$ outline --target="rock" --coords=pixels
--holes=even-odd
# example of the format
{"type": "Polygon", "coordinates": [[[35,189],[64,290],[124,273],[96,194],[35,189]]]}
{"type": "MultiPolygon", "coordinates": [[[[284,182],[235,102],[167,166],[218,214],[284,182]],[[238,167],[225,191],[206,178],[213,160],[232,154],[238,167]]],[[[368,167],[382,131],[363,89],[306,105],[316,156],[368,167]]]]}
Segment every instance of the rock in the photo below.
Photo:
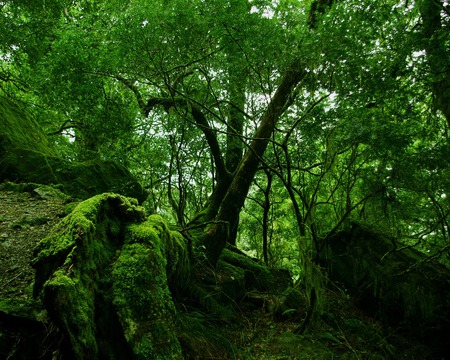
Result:
{"type": "MultiPolygon", "coordinates": [[[[6,181],[23,182],[48,185],[57,184],[61,186],[61,191],[75,198],[85,199],[100,193],[109,192],[119,193],[123,195],[136,198],[139,202],[143,202],[147,196],[142,187],[125,167],[112,161],[104,161],[99,159],[83,162],[71,161],[61,158],[46,137],[42,129],[32,117],[9,99],[0,96],[0,161],[2,165],[0,169],[0,181],[6,181]]],[[[47,189],[42,193],[52,198],[57,195],[54,191],[51,195],[47,189]]]]}
{"type": "Polygon", "coordinates": [[[400,329],[411,337],[422,340],[434,347],[438,358],[445,354],[450,330],[450,271],[444,266],[427,258],[425,254],[406,246],[396,239],[391,239],[355,223],[348,230],[342,231],[326,240],[324,248],[320,256],[322,264],[327,269],[331,279],[343,285],[356,300],[360,308],[370,315],[375,317],[382,321],[385,325],[400,329]]]}
{"type": "Polygon", "coordinates": [[[187,246],[180,234],[171,232],[163,219],[153,214],[145,221],[144,213],[135,200],[115,194],[101,194],[82,202],[52,230],[51,234],[39,243],[33,265],[36,270],[34,295],[41,295],[50,317],[64,335],[65,341],[62,348],[64,355],[72,359],[181,359],[181,348],[176,335],[173,319],[175,308],[169,288],[169,277],[176,277],[178,273],[186,273],[187,259],[187,246]]]}
{"type": "Polygon", "coordinates": [[[62,202],[68,199],[69,197],[65,194],[59,190],[51,186],[47,186],[43,185],[36,188],[34,190],[35,193],[38,194],[41,199],[52,201],[58,201],[62,202]]]}

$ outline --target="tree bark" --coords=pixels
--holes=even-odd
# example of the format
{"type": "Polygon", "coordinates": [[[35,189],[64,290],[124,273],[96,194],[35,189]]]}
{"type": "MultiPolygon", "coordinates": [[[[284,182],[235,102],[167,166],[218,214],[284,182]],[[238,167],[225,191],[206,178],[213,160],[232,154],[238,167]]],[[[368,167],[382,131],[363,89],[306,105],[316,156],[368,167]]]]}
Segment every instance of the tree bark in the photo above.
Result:
{"type": "Polygon", "coordinates": [[[263,222],[262,226],[263,226],[262,232],[263,240],[263,256],[264,262],[267,266],[269,264],[268,249],[268,243],[269,213],[271,205],[270,200],[270,196],[272,181],[273,174],[267,168],[265,171],[267,179],[267,185],[263,192],[264,192],[264,199],[263,218],[263,222]]]}
{"type": "Polygon", "coordinates": [[[204,240],[204,244],[206,248],[206,254],[211,264],[215,265],[229,237],[231,230],[237,225],[241,209],[244,204],[248,191],[255,175],[259,164],[278,120],[283,113],[292,102],[293,91],[297,84],[305,77],[306,73],[300,66],[299,62],[294,62],[284,76],[277,90],[263,115],[259,126],[256,131],[255,136],[249,148],[245,154],[238,167],[228,190],[222,202],[214,222],[205,233],[204,240]]]}
{"type": "Polygon", "coordinates": [[[446,119],[450,127],[450,68],[449,53],[445,44],[446,38],[442,23],[441,13],[445,7],[442,0],[426,0],[422,2],[420,9],[423,21],[423,39],[430,71],[431,81],[431,86],[433,94],[433,106],[435,110],[440,110],[446,119]]]}

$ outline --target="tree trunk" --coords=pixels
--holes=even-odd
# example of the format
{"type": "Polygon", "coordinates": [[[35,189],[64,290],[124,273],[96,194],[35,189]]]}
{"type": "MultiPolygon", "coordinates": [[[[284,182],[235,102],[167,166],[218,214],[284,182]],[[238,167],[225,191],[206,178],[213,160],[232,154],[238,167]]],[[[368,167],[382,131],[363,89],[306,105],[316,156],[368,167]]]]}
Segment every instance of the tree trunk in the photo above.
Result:
{"type": "Polygon", "coordinates": [[[442,25],[442,21],[441,14],[444,8],[443,0],[425,0],[421,3],[420,10],[423,21],[423,39],[430,71],[432,92],[433,92],[433,106],[435,110],[440,110],[446,119],[450,127],[450,65],[448,48],[445,43],[449,36],[445,36],[445,31],[442,25]]]}
{"type": "Polygon", "coordinates": [[[236,171],[232,181],[222,202],[214,223],[207,230],[203,239],[207,256],[211,264],[215,265],[223,248],[228,240],[230,233],[238,224],[239,214],[244,203],[249,189],[257,170],[258,166],[273,132],[277,121],[293,100],[292,95],[293,90],[298,83],[303,79],[306,74],[297,62],[294,62],[282,79],[281,83],[269,104],[261,119],[260,124],[251,143],[250,148],[245,154],[236,171]]]}
{"type": "Polygon", "coordinates": [[[272,181],[272,174],[269,170],[265,170],[266,175],[267,179],[267,187],[263,190],[264,194],[263,212],[262,235],[263,240],[262,249],[264,263],[267,265],[269,264],[269,258],[268,253],[269,243],[268,239],[269,237],[268,232],[269,234],[269,214],[271,206],[270,200],[270,196],[272,181]]]}
{"type": "Polygon", "coordinates": [[[174,321],[175,307],[168,287],[171,280],[189,275],[189,261],[187,247],[183,237],[178,232],[171,232],[164,221],[158,216],[154,215],[145,220],[143,210],[128,198],[109,193],[96,196],[80,204],[54,228],[52,234],[39,243],[33,265],[36,270],[34,293],[41,296],[51,319],[62,332],[64,344],[64,358],[81,360],[90,359],[182,359],[181,348],[176,335],[174,321]]]}

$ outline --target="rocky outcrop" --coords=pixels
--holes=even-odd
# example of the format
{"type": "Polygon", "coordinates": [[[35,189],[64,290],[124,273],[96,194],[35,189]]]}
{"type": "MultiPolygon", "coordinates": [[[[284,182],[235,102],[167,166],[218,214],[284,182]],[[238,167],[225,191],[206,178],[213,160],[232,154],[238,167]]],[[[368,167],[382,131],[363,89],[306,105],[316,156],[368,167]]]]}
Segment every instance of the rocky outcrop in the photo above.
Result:
{"type": "Polygon", "coordinates": [[[115,194],[103,194],[82,202],[54,228],[51,234],[39,243],[33,264],[36,270],[35,295],[42,297],[43,303],[51,319],[63,334],[63,358],[78,359],[182,359],[181,350],[174,327],[175,308],[168,285],[170,278],[188,274],[189,265],[187,248],[183,238],[179,233],[170,231],[166,223],[157,214],[145,219],[143,210],[131,199],[115,194]]]}
{"type": "Polygon", "coordinates": [[[355,300],[364,311],[380,320],[387,326],[398,329],[410,337],[414,337],[428,344],[435,349],[437,359],[446,354],[448,338],[450,331],[450,271],[444,266],[411,247],[406,246],[397,240],[385,236],[361,225],[354,223],[349,229],[340,232],[326,240],[325,246],[321,256],[321,261],[328,271],[331,279],[341,284],[355,300]]]}
{"type": "Polygon", "coordinates": [[[59,156],[46,137],[38,123],[27,113],[9,99],[0,97],[0,181],[28,182],[42,184],[59,184],[63,192],[77,198],[85,199],[104,192],[113,192],[136,198],[141,202],[146,199],[146,194],[142,187],[125,167],[112,161],[103,161],[99,159],[84,162],[70,161],[59,156]]]}

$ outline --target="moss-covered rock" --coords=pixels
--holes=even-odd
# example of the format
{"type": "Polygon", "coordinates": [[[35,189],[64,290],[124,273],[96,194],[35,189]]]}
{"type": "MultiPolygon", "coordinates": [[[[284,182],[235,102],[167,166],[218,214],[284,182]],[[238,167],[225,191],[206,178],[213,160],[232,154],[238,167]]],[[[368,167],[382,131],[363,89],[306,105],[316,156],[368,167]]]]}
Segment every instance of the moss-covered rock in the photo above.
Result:
{"type": "Polygon", "coordinates": [[[350,229],[343,231],[328,239],[321,255],[321,260],[329,272],[331,278],[341,283],[357,301],[360,307],[370,314],[382,320],[385,324],[401,329],[409,334],[425,341],[436,348],[439,356],[441,349],[446,347],[450,325],[449,319],[450,313],[450,285],[448,281],[450,273],[445,267],[429,259],[423,254],[409,247],[394,239],[390,239],[363,226],[355,223],[350,229]]]}
{"type": "Polygon", "coordinates": [[[0,153],[1,153],[11,148],[21,148],[36,151],[46,156],[56,156],[56,152],[52,148],[48,140],[35,120],[14,102],[4,97],[0,97],[0,153]]]}
{"type": "Polygon", "coordinates": [[[118,258],[113,265],[112,277],[113,283],[113,302],[118,311],[119,317],[123,327],[125,336],[132,349],[135,359],[152,359],[181,358],[181,348],[175,333],[173,319],[175,309],[168,286],[166,267],[167,261],[164,254],[164,246],[161,238],[150,224],[146,223],[129,227],[124,245],[118,258]]]}
{"type": "Polygon", "coordinates": [[[77,359],[171,359],[182,358],[181,348],[176,335],[173,317],[175,308],[169,288],[169,277],[181,277],[177,272],[189,273],[186,244],[171,231],[161,217],[154,215],[145,220],[144,211],[131,199],[115,194],[103,194],[82,202],[54,228],[53,233],[39,243],[34,261],[36,270],[35,295],[42,294],[43,302],[51,318],[64,335],[66,356],[77,359]],[[173,262],[168,266],[168,259],[173,262]]]}
{"type": "Polygon", "coordinates": [[[42,130],[35,120],[18,106],[8,99],[0,96],[0,181],[8,180],[19,182],[27,182],[43,184],[60,184],[63,192],[75,197],[83,199],[105,192],[113,192],[136,198],[141,202],[146,198],[146,193],[126,168],[119,164],[109,161],[95,160],[83,162],[69,161],[60,157],[52,147],[42,130]]]}
{"type": "Polygon", "coordinates": [[[233,246],[224,249],[215,268],[212,268],[206,260],[196,259],[198,261],[193,270],[193,281],[185,282],[183,290],[188,296],[187,301],[197,308],[201,308],[218,319],[229,321],[236,316],[236,311],[242,311],[241,307],[258,308],[266,307],[269,302],[278,302],[285,298],[284,293],[293,282],[288,271],[270,269],[262,263],[246,255],[233,246]]]}
{"type": "Polygon", "coordinates": [[[242,253],[234,247],[230,246],[228,248],[224,249],[219,259],[218,268],[234,266],[238,271],[242,271],[244,276],[244,285],[245,289],[257,289],[261,291],[269,290],[273,292],[279,292],[281,293],[292,284],[292,280],[289,271],[277,269],[271,269],[261,262],[250,257],[242,253]]]}

